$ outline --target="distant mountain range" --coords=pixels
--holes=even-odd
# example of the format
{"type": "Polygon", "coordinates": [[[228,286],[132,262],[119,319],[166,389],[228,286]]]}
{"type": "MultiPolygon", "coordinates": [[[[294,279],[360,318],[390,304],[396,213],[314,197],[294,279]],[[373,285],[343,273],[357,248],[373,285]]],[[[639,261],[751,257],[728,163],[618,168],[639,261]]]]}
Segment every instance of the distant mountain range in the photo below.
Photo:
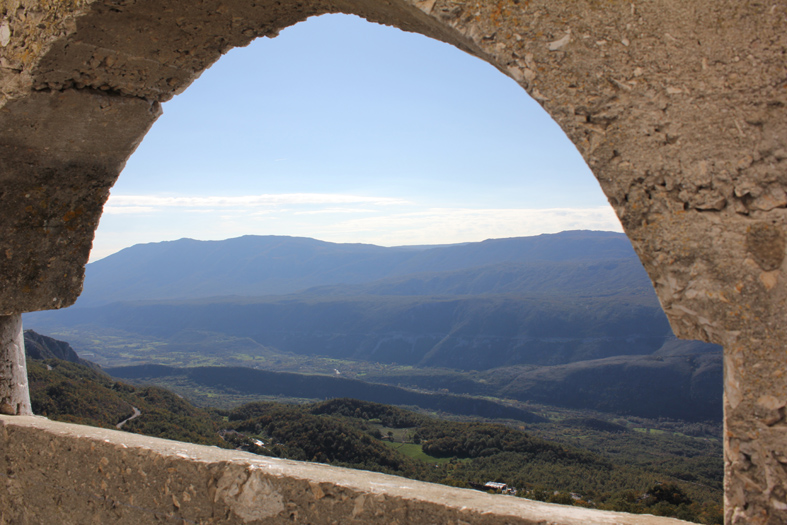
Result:
{"type": "Polygon", "coordinates": [[[630,292],[640,293],[646,287],[653,296],[645,273],[625,235],[611,232],[574,231],[532,237],[488,240],[483,242],[433,247],[384,247],[361,244],[337,244],[306,238],[274,236],[248,236],[222,241],[198,241],[189,239],[132,246],[87,266],[84,290],[77,303],[80,308],[120,301],[204,298],[218,296],[257,296],[290,294],[321,286],[367,284],[379,281],[375,293],[426,295],[436,294],[521,292],[536,287],[543,288],[543,281],[559,281],[590,284],[598,279],[616,289],[631,285],[630,292]],[[622,281],[618,284],[610,283],[613,277],[622,281]]]}
{"type": "MultiPolygon", "coordinates": [[[[185,341],[211,365],[224,353],[221,340],[244,340],[258,346],[245,351],[269,362],[277,355],[306,356],[413,366],[412,382],[403,378],[399,383],[424,389],[434,385],[434,377],[417,386],[419,368],[452,369],[466,374],[487,371],[495,393],[517,399],[558,400],[565,406],[605,406],[612,411],[675,416],[686,413],[689,419],[717,419],[721,409],[721,348],[693,341],[677,344],[646,274],[624,234],[605,232],[574,231],[555,234],[443,246],[385,248],[371,245],[337,244],[302,238],[249,236],[225,241],[177,241],[134,246],[87,266],[85,292],[73,308],[25,315],[26,326],[65,337],[70,334],[96,340],[96,334],[111,333],[117,345],[105,363],[122,354],[124,364],[145,362],[153,356],[149,351],[132,353],[128,341],[145,340],[164,353],[169,346],[183,352],[185,341]],[[661,402],[668,398],[673,408],[644,408],[651,400],[643,400],[643,411],[613,398],[636,393],[639,397],[650,383],[661,402]]],[[[67,337],[75,345],[79,338],[67,337]]]]}

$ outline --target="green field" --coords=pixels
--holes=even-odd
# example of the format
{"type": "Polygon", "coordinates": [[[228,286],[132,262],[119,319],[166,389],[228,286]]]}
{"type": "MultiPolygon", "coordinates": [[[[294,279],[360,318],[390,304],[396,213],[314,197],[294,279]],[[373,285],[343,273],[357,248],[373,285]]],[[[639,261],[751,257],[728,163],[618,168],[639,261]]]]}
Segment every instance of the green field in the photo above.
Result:
{"type": "Polygon", "coordinates": [[[417,460],[423,461],[428,463],[441,464],[450,462],[452,458],[439,458],[431,456],[423,452],[423,448],[420,444],[406,443],[399,443],[387,441],[383,441],[384,443],[400,453],[417,460]]]}

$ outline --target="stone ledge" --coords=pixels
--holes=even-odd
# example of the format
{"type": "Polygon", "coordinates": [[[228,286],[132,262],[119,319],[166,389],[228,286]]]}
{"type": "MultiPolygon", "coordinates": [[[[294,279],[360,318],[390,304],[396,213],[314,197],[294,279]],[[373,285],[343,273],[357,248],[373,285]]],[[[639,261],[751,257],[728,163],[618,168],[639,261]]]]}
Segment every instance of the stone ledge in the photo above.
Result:
{"type": "Polygon", "coordinates": [[[244,524],[252,523],[365,524],[517,524],[562,525],[617,524],[662,525],[688,523],[680,520],[556,505],[415,481],[395,476],[312,463],[292,461],[138,435],[124,432],[56,422],[36,416],[0,416],[0,479],[6,490],[0,491],[0,523],[96,523],[141,524],[145,523],[244,524]]]}

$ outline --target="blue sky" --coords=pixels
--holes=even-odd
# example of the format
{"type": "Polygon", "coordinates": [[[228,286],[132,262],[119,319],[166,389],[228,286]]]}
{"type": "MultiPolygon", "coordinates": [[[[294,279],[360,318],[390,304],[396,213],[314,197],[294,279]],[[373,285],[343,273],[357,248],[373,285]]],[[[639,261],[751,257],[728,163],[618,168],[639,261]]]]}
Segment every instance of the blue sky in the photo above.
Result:
{"type": "Polygon", "coordinates": [[[177,97],[164,105],[164,113],[128,162],[113,190],[99,227],[91,256],[93,261],[133,244],[182,238],[221,239],[249,234],[306,236],[334,242],[362,242],[382,245],[439,244],[555,232],[567,229],[597,229],[621,231],[620,225],[579,153],[545,112],[513,81],[488,64],[443,43],[341,14],[313,18],[285,30],[275,39],[260,38],[247,47],[232,50],[177,97]]]}

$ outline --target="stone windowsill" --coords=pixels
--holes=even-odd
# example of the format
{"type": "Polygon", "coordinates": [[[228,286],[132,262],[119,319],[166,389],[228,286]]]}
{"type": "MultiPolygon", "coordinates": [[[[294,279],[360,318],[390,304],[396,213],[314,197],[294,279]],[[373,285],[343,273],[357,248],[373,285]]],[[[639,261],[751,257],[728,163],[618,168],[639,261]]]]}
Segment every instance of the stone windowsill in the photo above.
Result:
{"type": "Polygon", "coordinates": [[[565,525],[614,524],[661,525],[687,523],[676,519],[602,511],[551,504],[416,481],[395,476],[312,463],[264,457],[241,452],[177,442],[118,431],[57,422],[34,416],[0,416],[0,476],[7,489],[0,492],[1,521],[39,523],[189,523],[430,524],[544,524],[565,525]]]}

